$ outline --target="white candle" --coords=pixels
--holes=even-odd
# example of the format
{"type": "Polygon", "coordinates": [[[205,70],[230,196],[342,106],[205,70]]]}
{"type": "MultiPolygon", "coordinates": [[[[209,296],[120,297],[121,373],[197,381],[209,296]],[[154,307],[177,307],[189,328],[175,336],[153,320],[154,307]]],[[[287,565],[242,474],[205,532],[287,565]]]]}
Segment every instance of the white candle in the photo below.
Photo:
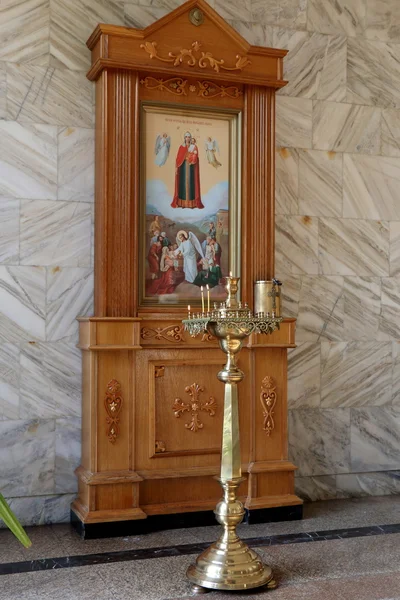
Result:
{"type": "Polygon", "coordinates": [[[210,291],[208,283],[206,286],[207,292],[207,309],[209,313],[210,310],[210,291]]]}
{"type": "Polygon", "coordinates": [[[204,289],[202,285],[200,288],[201,292],[202,308],[202,309],[203,314],[205,310],[204,301],[204,289]]]}

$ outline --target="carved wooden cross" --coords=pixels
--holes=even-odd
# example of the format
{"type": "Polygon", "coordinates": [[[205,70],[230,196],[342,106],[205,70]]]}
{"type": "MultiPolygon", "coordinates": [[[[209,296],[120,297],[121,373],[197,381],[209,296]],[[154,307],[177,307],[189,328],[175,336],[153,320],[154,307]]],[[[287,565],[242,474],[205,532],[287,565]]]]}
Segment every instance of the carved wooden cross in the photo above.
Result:
{"type": "Polygon", "coordinates": [[[208,401],[202,402],[199,398],[200,393],[204,391],[204,388],[196,383],[185,387],[185,391],[191,396],[191,401],[188,403],[183,402],[180,398],[176,398],[172,408],[174,411],[175,417],[179,418],[186,411],[192,413],[192,418],[190,422],[185,423],[185,427],[191,431],[196,432],[204,427],[204,424],[199,419],[199,412],[201,411],[208,412],[210,416],[215,416],[216,404],[214,397],[210,397],[208,401]]]}
{"type": "Polygon", "coordinates": [[[273,286],[272,291],[268,292],[267,295],[268,297],[272,297],[272,308],[275,309],[276,309],[276,297],[280,295],[280,292],[277,292],[275,286],[274,288],[273,286]]]}

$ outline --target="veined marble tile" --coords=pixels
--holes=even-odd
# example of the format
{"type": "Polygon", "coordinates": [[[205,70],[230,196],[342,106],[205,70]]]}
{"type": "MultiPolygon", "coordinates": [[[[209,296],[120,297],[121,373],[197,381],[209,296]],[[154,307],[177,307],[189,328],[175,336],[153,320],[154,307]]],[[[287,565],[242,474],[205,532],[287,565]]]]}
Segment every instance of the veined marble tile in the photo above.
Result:
{"type": "Polygon", "coordinates": [[[352,409],[351,414],[351,466],[353,472],[382,471],[400,469],[400,406],[394,405],[392,406],[352,409]]]}
{"type": "Polygon", "coordinates": [[[385,473],[381,472],[345,474],[340,474],[336,475],[337,493],[337,498],[351,498],[371,496],[379,496],[396,494],[400,494],[400,471],[389,471],[385,473]]]}
{"type": "Polygon", "coordinates": [[[61,66],[73,70],[87,70],[90,66],[90,52],[86,46],[86,42],[98,23],[125,25],[123,2],[114,0],[70,0],[50,0],[50,42],[51,64],[56,67],[61,66]]]}
{"type": "Polygon", "coordinates": [[[19,346],[15,344],[0,344],[0,420],[5,419],[19,419],[19,400],[20,374],[19,370],[20,354],[19,346]]]}
{"type": "Polygon", "coordinates": [[[303,277],[300,295],[298,321],[297,319],[296,339],[297,343],[302,341],[339,340],[343,339],[344,296],[343,291],[343,277],[303,277]]]}
{"type": "Polygon", "coordinates": [[[56,69],[49,67],[13,64],[9,63],[7,67],[7,105],[9,118],[21,122],[45,123],[55,125],[63,125],[67,123],[72,126],[85,127],[92,127],[94,123],[93,98],[94,88],[92,84],[86,77],[85,73],[56,69]]]}
{"type": "Polygon", "coordinates": [[[366,5],[367,9],[366,14],[365,37],[372,39],[377,39],[385,41],[392,41],[398,43],[400,38],[400,6],[397,0],[366,0],[366,5]]]}
{"type": "Polygon", "coordinates": [[[306,342],[298,344],[297,348],[289,349],[288,354],[288,409],[311,408],[315,408],[320,406],[320,344],[306,342]]]}
{"type": "Polygon", "coordinates": [[[250,44],[260,46],[273,47],[273,27],[264,23],[256,22],[245,22],[238,20],[232,20],[228,19],[227,22],[243,37],[247,40],[250,44]]]}
{"type": "Polygon", "coordinates": [[[350,472],[350,411],[346,409],[325,410],[313,409],[289,410],[289,454],[290,458],[298,468],[299,476],[330,475],[338,473],[350,472]]]}
{"type": "Polygon", "coordinates": [[[284,77],[290,83],[279,91],[279,95],[292,96],[340,101],[345,99],[346,91],[346,38],[342,36],[328,36],[320,34],[282,29],[276,29],[274,33],[274,47],[289,50],[289,54],[284,59],[284,77]]]}
{"type": "Polygon", "coordinates": [[[396,157],[400,157],[400,110],[396,109],[383,109],[381,118],[382,140],[381,154],[384,156],[396,157]]]}
{"type": "Polygon", "coordinates": [[[298,149],[281,147],[276,149],[275,168],[275,192],[276,214],[288,215],[293,214],[298,214],[299,173],[299,153],[298,149]]]}
{"type": "Polygon", "coordinates": [[[306,28],[307,16],[307,0],[278,0],[277,25],[281,27],[285,27],[298,30],[306,28]]]}
{"type": "Polygon", "coordinates": [[[54,343],[25,343],[21,345],[21,376],[20,399],[20,413],[23,418],[37,417],[41,418],[80,417],[81,413],[81,352],[74,344],[62,342],[54,343]]]}
{"type": "Polygon", "coordinates": [[[62,200],[89,201],[94,201],[94,130],[90,129],[68,127],[60,130],[58,136],[58,199],[62,200]]]}
{"type": "Polygon", "coordinates": [[[300,273],[314,274],[318,273],[318,220],[308,216],[291,216],[277,215],[276,220],[276,270],[283,274],[302,274],[300,273]]]}
{"type": "Polygon", "coordinates": [[[284,147],[305,148],[312,148],[312,101],[304,98],[293,98],[282,96],[277,96],[276,101],[276,145],[284,147]]]}
{"type": "MultiPolygon", "coordinates": [[[[165,8],[169,12],[182,5],[187,0],[125,0],[125,3],[136,4],[142,6],[152,6],[160,8],[165,8]]],[[[215,0],[206,0],[207,4],[213,7],[215,6],[215,0]]]]}
{"type": "Polygon", "coordinates": [[[366,8],[365,0],[308,0],[307,21],[307,29],[311,31],[317,31],[321,33],[328,34],[343,33],[351,37],[362,34],[365,26],[366,8]]]}
{"type": "MultiPolygon", "coordinates": [[[[7,92],[6,69],[6,63],[0,63],[0,119],[4,119],[7,118],[7,92]]],[[[1,15],[1,7],[0,9],[0,17],[1,15]]],[[[0,36],[1,39],[1,33],[0,36]]]]}
{"type": "Polygon", "coordinates": [[[378,221],[355,219],[347,219],[321,218],[319,224],[319,260],[322,273],[328,275],[379,275],[383,276],[389,274],[389,223],[378,221]]]}
{"type": "Polygon", "coordinates": [[[380,317],[379,332],[390,339],[400,339],[400,322],[399,318],[400,302],[400,277],[398,277],[382,278],[381,284],[382,288],[381,297],[381,310],[380,317]]]}
{"type": "Polygon", "coordinates": [[[55,464],[55,493],[72,493],[78,490],[77,479],[73,471],[79,466],[81,458],[81,419],[74,417],[62,418],[56,420],[55,464]]]}
{"type": "Polygon", "coordinates": [[[323,476],[309,477],[295,477],[295,493],[303,499],[303,500],[312,502],[336,498],[336,475],[321,475],[323,476]]]}
{"type": "Polygon", "coordinates": [[[18,343],[22,340],[43,340],[45,336],[45,300],[46,276],[45,269],[38,267],[12,267],[0,266],[0,342],[5,343],[9,342],[18,343]]]}
{"type": "MultiPolygon", "coordinates": [[[[65,494],[61,495],[48,495],[28,497],[6,498],[9,505],[23,526],[33,526],[50,524],[55,523],[68,523],[70,520],[70,503],[75,499],[75,494],[65,494]]],[[[0,523],[0,528],[2,527],[2,523],[0,523]]]]}
{"type": "Polygon", "coordinates": [[[377,406],[391,403],[392,397],[392,342],[321,342],[321,407],[326,408],[346,407],[377,406]]]}
{"type": "Polygon", "coordinates": [[[234,0],[228,3],[224,0],[215,0],[214,9],[225,19],[234,19],[246,22],[252,21],[252,0],[234,0]]]}
{"type": "Polygon", "coordinates": [[[0,60],[4,60],[9,62],[24,63],[48,64],[49,56],[49,0],[2,0],[0,7],[0,60]]]}
{"type": "Polygon", "coordinates": [[[334,152],[324,152],[312,150],[300,150],[299,155],[299,212],[306,215],[334,217],[342,215],[342,180],[343,168],[342,155],[334,152]]]}
{"type": "Polygon", "coordinates": [[[154,22],[170,12],[168,8],[155,6],[153,5],[145,6],[134,4],[124,3],[125,26],[136,28],[144,28],[150,25],[154,22]]]}
{"type": "Polygon", "coordinates": [[[389,158],[376,156],[372,157],[359,155],[344,155],[344,177],[343,213],[344,217],[375,219],[400,220],[400,204],[398,200],[400,181],[400,157],[389,158]]]}
{"type": "Polygon", "coordinates": [[[400,221],[391,221],[390,224],[390,276],[400,275],[400,221]]]}
{"type": "Polygon", "coordinates": [[[0,147],[0,196],[23,198],[38,198],[55,199],[57,184],[57,127],[46,125],[22,124],[15,122],[0,121],[0,136],[2,141],[0,147]]]}
{"type": "Polygon", "coordinates": [[[67,268],[53,267],[47,271],[47,305],[46,328],[46,340],[51,341],[61,340],[74,342],[78,342],[78,327],[77,316],[91,315],[93,311],[93,272],[91,268],[67,268]]]}
{"type": "Polygon", "coordinates": [[[0,421],[0,452],[2,459],[2,468],[0,472],[0,492],[9,497],[29,496],[49,494],[53,493],[54,487],[55,441],[55,425],[54,420],[48,420],[30,419],[32,420],[0,421]]]}
{"type": "Polygon", "coordinates": [[[302,277],[299,275],[282,275],[278,272],[276,275],[277,279],[283,282],[281,289],[282,298],[281,299],[282,313],[285,318],[296,318],[298,315],[300,295],[302,281],[302,277]]]}
{"type": "Polygon", "coordinates": [[[279,12],[279,0],[252,0],[252,20],[263,24],[272,25],[277,25],[277,21],[279,12]]]}
{"type": "Polygon", "coordinates": [[[400,340],[392,341],[392,358],[393,362],[392,381],[392,403],[395,405],[400,405],[400,340]]]}
{"type": "Polygon", "coordinates": [[[355,104],[365,104],[386,107],[400,107],[400,45],[381,42],[375,42],[359,38],[348,38],[347,68],[347,90],[346,101],[355,104]]]}
{"type": "Polygon", "coordinates": [[[72,266],[81,267],[90,266],[91,211],[91,205],[87,203],[40,201],[21,201],[20,258],[21,264],[26,265],[72,266]]]}
{"type": "Polygon", "coordinates": [[[379,330],[381,306],[381,279],[377,277],[345,277],[344,282],[344,339],[353,340],[370,340],[377,339],[377,335],[379,330]]]}
{"type": "Polygon", "coordinates": [[[0,197],[0,264],[13,264],[15,265],[19,263],[19,210],[20,204],[18,200],[0,197]]]}
{"type": "Polygon", "coordinates": [[[253,20],[265,24],[269,24],[281,27],[286,27],[295,30],[304,30],[306,27],[307,14],[306,16],[307,6],[307,0],[256,0],[252,2],[252,12],[253,20]]]}
{"type": "Polygon", "coordinates": [[[313,147],[317,149],[344,152],[371,154],[380,154],[381,134],[381,110],[375,107],[361,106],[335,102],[316,101],[314,105],[313,120],[313,147]]]}

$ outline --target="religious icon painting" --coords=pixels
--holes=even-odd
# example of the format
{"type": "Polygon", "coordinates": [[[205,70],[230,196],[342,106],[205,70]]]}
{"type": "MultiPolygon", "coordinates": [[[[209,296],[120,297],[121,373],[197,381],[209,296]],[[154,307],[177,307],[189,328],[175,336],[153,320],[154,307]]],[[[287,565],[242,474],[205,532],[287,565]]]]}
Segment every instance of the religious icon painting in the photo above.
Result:
{"type": "Polygon", "coordinates": [[[200,301],[202,286],[209,287],[211,301],[225,299],[224,277],[231,271],[239,272],[239,242],[240,198],[238,181],[240,158],[240,113],[236,111],[223,111],[210,109],[143,103],[142,108],[141,133],[141,257],[142,305],[193,305],[200,301]]]}

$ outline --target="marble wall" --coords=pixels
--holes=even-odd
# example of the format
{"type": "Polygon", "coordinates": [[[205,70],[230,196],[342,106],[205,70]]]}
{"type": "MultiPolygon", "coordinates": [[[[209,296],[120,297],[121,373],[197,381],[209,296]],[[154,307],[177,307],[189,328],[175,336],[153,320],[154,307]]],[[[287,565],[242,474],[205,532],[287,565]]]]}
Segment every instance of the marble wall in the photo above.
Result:
{"type": "MultiPolygon", "coordinates": [[[[290,455],[298,466],[297,490],[306,499],[400,493],[400,256],[400,2],[394,0],[210,0],[217,11],[251,43],[289,49],[284,72],[290,84],[280,92],[277,102],[277,276],[284,281],[285,315],[298,317],[297,346],[290,354],[289,391],[290,455]]],[[[0,472],[0,488],[26,523],[65,521],[77,486],[73,472],[80,455],[80,353],[75,347],[77,336],[76,314],[91,314],[93,286],[91,243],[93,211],[93,87],[84,76],[91,59],[84,43],[98,22],[145,27],[179,4],[181,0],[3,0],[0,9],[0,453],[4,467],[0,472]]]]}

